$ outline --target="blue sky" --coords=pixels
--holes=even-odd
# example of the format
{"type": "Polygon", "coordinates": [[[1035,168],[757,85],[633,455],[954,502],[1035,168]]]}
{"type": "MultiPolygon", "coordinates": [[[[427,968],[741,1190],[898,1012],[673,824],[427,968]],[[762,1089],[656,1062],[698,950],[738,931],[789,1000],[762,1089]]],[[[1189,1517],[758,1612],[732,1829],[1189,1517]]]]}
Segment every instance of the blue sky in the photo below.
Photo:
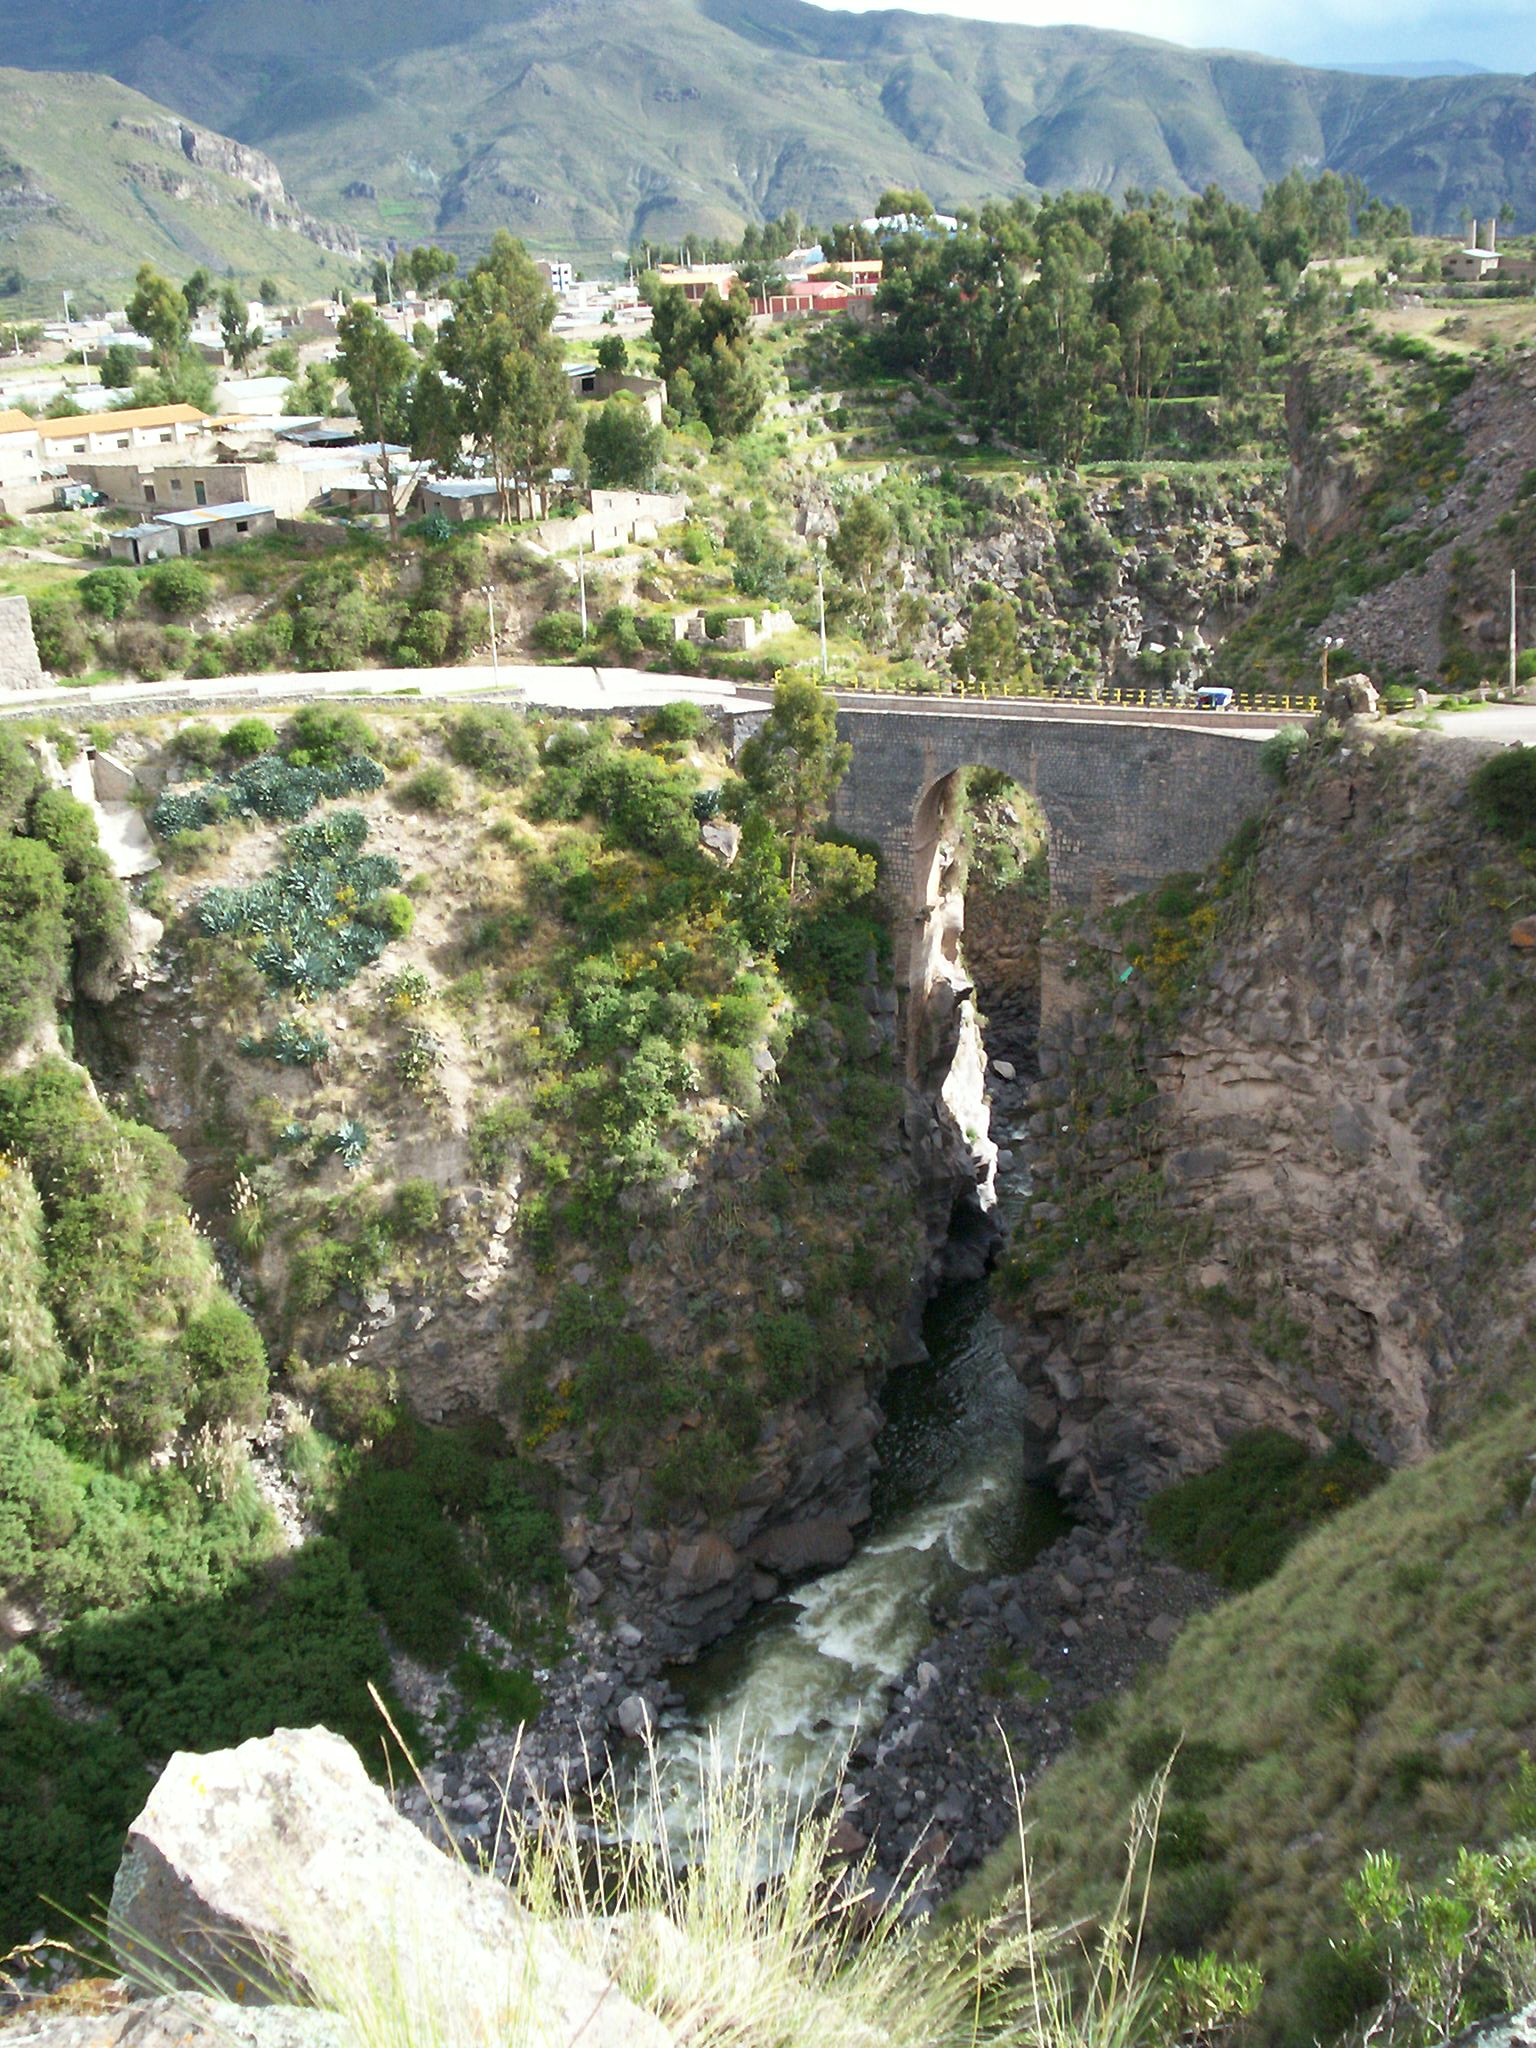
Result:
{"type": "MultiPolygon", "coordinates": [[[[1069,21],[1141,33],[1198,46],[1250,49],[1302,62],[1327,63],[1461,60],[1490,70],[1536,73],[1536,9],[1531,0],[1486,0],[1484,5],[1460,9],[1441,0],[1311,0],[1300,8],[1291,0],[1165,0],[1151,8],[1142,0],[950,0],[943,6],[927,0],[897,0],[911,9],[1033,24],[1069,21]]],[[[890,4],[890,0],[823,0],[823,4],[863,6],[890,4]]]]}

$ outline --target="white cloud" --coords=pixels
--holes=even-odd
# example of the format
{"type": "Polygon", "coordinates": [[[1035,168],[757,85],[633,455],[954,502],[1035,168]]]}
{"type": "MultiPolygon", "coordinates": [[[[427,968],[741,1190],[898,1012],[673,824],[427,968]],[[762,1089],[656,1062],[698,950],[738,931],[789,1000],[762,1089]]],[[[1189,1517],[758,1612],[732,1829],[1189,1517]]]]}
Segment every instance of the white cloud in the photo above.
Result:
{"type": "MultiPolygon", "coordinates": [[[[1529,0],[1485,0],[1478,6],[1462,9],[1437,0],[1322,0],[1300,10],[1288,0],[1252,0],[1238,9],[1219,0],[1166,0],[1154,11],[1141,0],[951,0],[948,6],[908,0],[918,10],[1037,25],[1065,21],[1144,34],[1193,46],[1254,50],[1299,61],[1343,63],[1459,60],[1489,69],[1528,73],[1536,69],[1536,22],[1529,0]]],[[[861,11],[886,0],[822,0],[861,11]]]]}

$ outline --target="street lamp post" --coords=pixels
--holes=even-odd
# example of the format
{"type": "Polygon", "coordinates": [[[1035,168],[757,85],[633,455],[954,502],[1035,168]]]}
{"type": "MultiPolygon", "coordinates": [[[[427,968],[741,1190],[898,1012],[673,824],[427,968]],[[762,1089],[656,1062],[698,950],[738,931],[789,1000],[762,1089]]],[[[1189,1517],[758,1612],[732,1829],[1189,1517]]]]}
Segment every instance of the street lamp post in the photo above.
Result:
{"type": "Polygon", "coordinates": [[[493,673],[493,678],[499,680],[499,659],[497,645],[494,609],[494,592],[492,586],[486,585],[481,587],[487,601],[490,648],[493,673]]]}
{"type": "Polygon", "coordinates": [[[1325,710],[1329,686],[1329,663],[1331,653],[1344,645],[1343,639],[1332,636],[1324,636],[1322,640],[1322,696],[1325,710]]]}
{"type": "Polygon", "coordinates": [[[584,546],[578,542],[579,615],[582,637],[585,642],[588,634],[588,615],[586,593],[584,559],[584,546]]]}

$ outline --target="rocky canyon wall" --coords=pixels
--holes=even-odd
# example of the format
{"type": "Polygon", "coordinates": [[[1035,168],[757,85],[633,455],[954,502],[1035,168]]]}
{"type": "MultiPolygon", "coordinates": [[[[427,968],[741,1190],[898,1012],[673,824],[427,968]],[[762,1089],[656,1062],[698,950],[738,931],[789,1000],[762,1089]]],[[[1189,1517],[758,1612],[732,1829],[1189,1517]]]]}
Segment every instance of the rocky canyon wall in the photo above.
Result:
{"type": "Polygon", "coordinates": [[[1529,1247],[1508,1235],[1509,1176],[1526,1176],[1524,1140],[1500,1121],[1497,1076],[1528,1042],[1529,962],[1508,947],[1509,907],[1520,900],[1519,868],[1473,822],[1464,784],[1481,751],[1465,744],[1351,726],[1339,743],[1319,742],[1284,797],[1200,886],[1170,885],[1119,918],[1080,929],[1075,952],[1084,1005],[1061,1044],[1045,1050],[1033,1121],[1036,1191],[1004,1275],[1017,1314],[1016,1356],[1062,1487],[1081,1508],[1107,1518],[1173,1476],[1214,1463],[1237,1433],[1271,1424],[1317,1444],[1350,1432],[1388,1462],[1419,1458],[1465,1404],[1468,1388],[1512,1366],[1497,1334],[1510,1298],[1536,1287],[1529,1247]]]}

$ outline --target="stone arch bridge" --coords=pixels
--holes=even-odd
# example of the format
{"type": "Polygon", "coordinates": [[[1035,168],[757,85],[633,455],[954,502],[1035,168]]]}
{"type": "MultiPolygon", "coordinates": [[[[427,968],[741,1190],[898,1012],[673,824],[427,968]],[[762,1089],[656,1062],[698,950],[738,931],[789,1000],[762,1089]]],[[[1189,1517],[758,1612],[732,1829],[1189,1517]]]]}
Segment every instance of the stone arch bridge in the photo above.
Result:
{"type": "Polygon", "coordinates": [[[1276,728],[1272,715],[1120,713],[1022,703],[929,708],[923,703],[887,709],[876,700],[844,697],[839,700],[839,732],[853,747],[851,768],[836,796],[833,818],[839,829],[879,842],[887,889],[904,910],[918,911],[930,897],[945,783],[957,770],[977,764],[1007,773],[1035,798],[1047,819],[1052,896],[1061,906],[1096,907],[1143,888],[1171,872],[1203,867],[1268,793],[1256,744],[1276,728]]]}
{"type": "Polygon", "coordinates": [[[999,769],[1018,782],[1038,802],[1048,825],[1051,898],[1058,907],[1094,909],[1146,887],[1172,872],[1202,868],[1267,797],[1258,743],[1276,728],[1274,717],[1252,714],[1117,712],[1031,703],[947,706],[840,697],[839,733],[852,744],[852,764],[834,802],[836,827],[881,846],[883,885],[893,910],[913,935],[909,958],[898,943],[898,977],[921,987],[942,955],[958,949],[958,905],[945,883],[953,848],[944,841],[944,820],[950,777],[973,764],[999,769]]]}

